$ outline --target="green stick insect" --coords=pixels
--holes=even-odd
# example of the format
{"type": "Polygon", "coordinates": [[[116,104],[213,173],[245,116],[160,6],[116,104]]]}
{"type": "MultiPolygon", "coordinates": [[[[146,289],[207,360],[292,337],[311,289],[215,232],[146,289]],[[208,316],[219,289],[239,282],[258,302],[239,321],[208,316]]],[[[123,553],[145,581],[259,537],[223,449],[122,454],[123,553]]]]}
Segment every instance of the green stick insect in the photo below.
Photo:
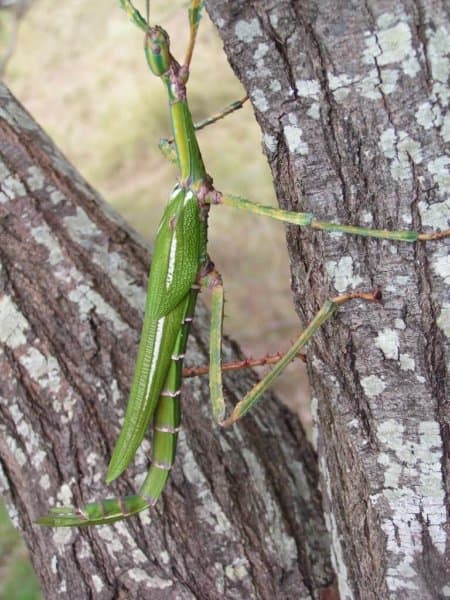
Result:
{"type": "Polygon", "coordinates": [[[209,377],[213,418],[222,426],[229,426],[247,413],[285,368],[298,354],[318,328],[335,313],[339,306],[353,299],[376,301],[381,297],[379,292],[352,292],[328,300],[289,350],[272,369],[234,408],[230,416],[226,418],[222,384],[221,349],[224,296],[222,280],[207,253],[207,223],[210,206],[217,204],[229,205],[304,227],[407,242],[435,240],[450,236],[450,230],[428,234],[419,234],[414,232],[378,230],[317,220],[311,213],[294,213],[252,203],[238,196],[225,195],[215,190],[204,166],[186,96],[186,83],[203,5],[203,0],[191,0],[189,11],[190,39],[184,63],[180,65],[170,53],[168,34],[160,26],[151,26],[129,0],[118,1],[135,25],[144,32],[146,58],[151,71],[161,79],[167,91],[175,152],[180,174],[158,228],[148,286],[147,304],[136,365],[124,423],[109,465],[107,482],[113,481],[123,473],[133,458],[151,421],[153,429],[152,465],[138,494],[90,503],[80,508],[64,507],[52,508],[48,515],[39,519],[38,524],[52,526],[82,526],[106,524],[130,517],[154,505],[162,494],[174,463],[178,433],[180,428],[180,393],[183,359],[198,294],[201,288],[210,288],[212,292],[209,377]]]}

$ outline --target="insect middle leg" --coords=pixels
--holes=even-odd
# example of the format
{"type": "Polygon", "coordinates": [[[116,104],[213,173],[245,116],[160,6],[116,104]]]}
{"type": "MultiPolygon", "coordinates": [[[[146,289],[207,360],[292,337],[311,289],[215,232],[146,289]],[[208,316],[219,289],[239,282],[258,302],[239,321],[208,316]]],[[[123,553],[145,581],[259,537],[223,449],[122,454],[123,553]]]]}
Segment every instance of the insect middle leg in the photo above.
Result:
{"type": "Polygon", "coordinates": [[[211,204],[221,204],[232,207],[245,210],[250,212],[288,223],[318,230],[333,232],[339,232],[353,235],[405,242],[428,241],[439,240],[445,238],[450,237],[450,229],[436,232],[424,233],[406,230],[393,231],[382,229],[376,229],[316,219],[314,213],[306,213],[290,211],[263,205],[255,202],[250,201],[240,196],[229,194],[225,194],[215,191],[210,196],[211,204]]]}

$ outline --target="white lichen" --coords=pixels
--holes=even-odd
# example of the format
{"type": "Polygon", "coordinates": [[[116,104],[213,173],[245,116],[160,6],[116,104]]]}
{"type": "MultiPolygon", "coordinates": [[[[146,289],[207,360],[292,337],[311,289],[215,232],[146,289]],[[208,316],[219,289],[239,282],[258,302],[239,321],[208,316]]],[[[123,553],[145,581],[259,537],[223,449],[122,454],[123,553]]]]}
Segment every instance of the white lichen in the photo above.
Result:
{"type": "Polygon", "coordinates": [[[234,559],[232,565],[225,565],[225,576],[229,579],[234,582],[242,581],[249,576],[248,565],[248,560],[242,557],[237,557],[239,558],[234,559]]]}
{"type": "Polygon", "coordinates": [[[281,84],[278,80],[274,79],[270,82],[269,86],[270,90],[274,92],[277,92],[281,90],[281,84]]]}
{"type": "Polygon", "coordinates": [[[328,274],[331,279],[336,290],[341,293],[345,292],[349,288],[356,288],[363,281],[361,277],[355,273],[353,258],[350,256],[342,256],[338,262],[334,261],[328,261],[325,266],[328,274]]]}
{"type": "Polygon", "coordinates": [[[58,555],[53,555],[53,556],[50,562],[51,570],[53,574],[57,574],[58,568],[58,555]]]}
{"type": "Polygon", "coordinates": [[[297,80],[295,83],[297,91],[298,96],[300,97],[317,99],[320,94],[320,85],[318,80],[297,80]]]}
{"type": "Polygon", "coordinates": [[[58,548],[62,548],[72,542],[72,538],[76,532],[72,528],[68,527],[62,527],[60,528],[56,528],[52,529],[52,537],[54,545],[58,548]]]}
{"type": "Polygon", "coordinates": [[[433,257],[432,267],[434,272],[440,277],[442,278],[447,285],[450,285],[450,255],[445,254],[443,255],[439,255],[435,258],[433,257]]]}
{"type": "Polygon", "coordinates": [[[85,211],[80,207],[76,207],[76,211],[75,214],[64,217],[64,223],[73,236],[74,234],[79,238],[84,238],[90,242],[93,239],[102,237],[102,231],[97,226],[95,222],[91,220],[85,211]]]}
{"type": "Polygon", "coordinates": [[[28,129],[28,131],[33,131],[38,128],[36,122],[20,107],[18,103],[10,100],[10,101],[6,103],[5,110],[2,109],[0,113],[2,117],[12,126],[17,129],[17,125],[21,129],[28,129]]]}
{"type": "Polygon", "coordinates": [[[27,169],[28,175],[26,181],[27,185],[31,191],[36,191],[42,189],[44,186],[45,178],[44,174],[40,168],[36,166],[32,166],[27,169]]]}
{"type": "Polygon", "coordinates": [[[0,159],[0,181],[2,181],[8,177],[9,175],[10,177],[10,172],[8,168],[4,162],[0,159]]]}
{"type": "Polygon", "coordinates": [[[448,39],[449,41],[449,32],[447,28],[443,26],[435,28],[428,28],[426,32],[428,40],[428,55],[431,67],[433,81],[444,83],[447,84],[450,73],[450,56],[448,39]]]}
{"type": "Polygon", "coordinates": [[[275,137],[269,134],[265,133],[263,137],[263,142],[267,149],[271,152],[275,152],[277,148],[277,144],[276,139],[275,137]]]}
{"type": "Polygon", "coordinates": [[[29,329],[29,325],[28,322],[12,300],[8,295],[4,295],[0,300],[0,341],[5,344],[11,349],[15,349],[26,343],[26,335],[29,329]]]}
{"type": "Polygon", "coordinates": [[[264,91],[258,88],[251,90],[251,95],[253,103],[258,110],[262,112],[266,112],[269,108],[269,104],[265,95],[264,91]]]}
{"type": "Polygon", "coordinates": [[[399,336],[398,332],[390,328],[386,328],[380,331],[375,339],[375,344],[384,354],[385,358],[394,360],[398,360],[399,352],[399,336]]]}
{"type": "Polygon", "coordinates": [[[45,474],[40,477],[39,482],[40,487],[44,490],[46,490],[50,489],[50,480],[48,474],[45,474]]]}
{"type": "Polygon", "coordinates": [[[423,159],[421,146],[417,141],[413,139],[404,131],[397,131],[390,127],[381,134],[379,144],[381,150],[384,155],[391,160],[391,164],[390,168],[393,179],[398,180],[406,180],[411,178],[411,171],[412,167],[411,162],[415,164],[420,164],[423,159]]]}
{"type": "Polygon", "coordinates": [[[1,182],[1,186],[2,190],[11,201],[19,197],[22,197],[26,195],[26,190],[22,183],[17,177],[13,176],[8,176],[1,182]]]}
{"type": "Polygon", "coordinates": [[[97,526],[96,531],[103,540],[107,542],[109,551],[116,554],[120,554],[124,551],[124,547],[120,539],[117,534],[116,530],[119,523],[116,523],[113,528],[107,525],[98,527],[97,526]]]}
{"type": "Polygon", "coordinates": [[[68,483],[64,483],[61,487],[57,494],[57,501],[63,505],[64,506],[71,505],[73,501],[73,495],[69,484],[68,483]]]}
{"type": "Polygon", "coordinates": [[[387,537],[387,551],[392,555],[390,561],[391,565],[388,570],[387,582],[391,592],[415,589],[416,566],[416,556],[421,553],[424,527],[426,528],[436,550],[442,554],[445,550],[446,537],[444,528],[446,520],[445,494],[442,484],[441,470],[442,444],[439,425],[436,421],[421,421],[415,431],[406,430],[406,426],[394,419],[388,419],[377,426],[377,434],[382,450],[377,461],[383,470],[384,489],[373,496],[375,507],[380,502],[380,515],[383,530],[387,537]]]}
{"type": "Polygon", "coordinates": [[[308,144],[304,141],[303,137],[303,131],[299,126],[295,125],[286,125],[283,129],[284,136],[290,152],[294,154],[304,155],[308,155],[308,144]]]}
{"type": "MultiPolygon", "coordinates": [[[[349,581],[349,577],[344,555],[343,547],[341,541],[341,536],[334,513],[331,511],[325,511],[324,516],[326,526],[330,534],[332,543],[331,548],[331,554],[332,564],[336,573],[339,592],[339,596],[341,600],[353,600],[354,596],[351,589],[349,581]]],[[[319,462],[322,479],[325,485],[324,491],[328,498],[329,507],[333,505],[333,500],[330,477],[325,457],[321,456],[319,462]]]]}
{"type": "Polygon", "coordinates": [[[288,532],[284,523],[282,515],[278,505],[274,501],[271,495],[266,493],[267,485],[266,478],[261,463],[253,452],[245,448],[242,451],[242,455],[252,475],[252,480],[253,484],[258,486],[262,491],[261,495],[264,499],[265,507],[264,514],[266,515],[271,535],[271,540],[267,542],[274,553],[278,558],[284,569],[287,571],[292,568],[292,564],[297,560],[297,548],[295,540],[288,532]]]}
{"type": "Polygon", "coordinates": [[[69,292],[68,297],[70,300],[78,305],[81,318],[87,320],[92,310],[95,310],[96,313],[103,316],[111,322],[118,333],[124,332],[127,328],[126,324],[112,306],[105,302],[103,298],[94,290],[87,285],[81,284],[69,292]]]}
{"type": "Polygon", "coordinates": [[[307,111],[307,115],[311,118],[315,120],[319,120],[320,118],[320,106],[319,102],[313,102],[310,107],[307,111]]]}
{"type": "Polygon", "coordinates": [[[357,83],[356,88],[360,95],[371,100],[377,100],[381,99],[380,84],[378,72],[375,68],[368,71],[367,75],[357,83]]]}
{"type": "Polygon", "coordinates": [[[364,390],[365,394],[369,397],[374,397],[380,395],[386,388],[386,384],[381,378],[376,375],[372,375],[361,378],[361,384],[364,390]]]}
{"type": "Polygon", "coordinates": [[[417,59],[412,43],[412,37],[410,28],[406,22],[401,21],[394,25],[385,27],[387,22],[383,15],[377,22],[379,28],[375,33],[367,32],[365,41],[366,47],[363,53],[363,61],[367,64],[373,64],[375,58],[379,67],[394,63],[402,63],[407,60],[408,65],[407,69],[411,70],[411,60],[417,59]]]}
{"type": "Polygon", "coordinates": [[[168,579],[164,579],[156,575],[149,575],[145,570],[138,568],[132,568],[127,573],[130,578],[131,579],[139,583],[144,583],[148,587],[156,589],[166,589],[173,586],[173,582],[168,579]]]}
{"type": "Polygon", "coordinates": [[[405,371],[409,370],[414,371],[415,367],[415,360],[411,356],[406,353],[402,354],[401,353],[399,357],[400,363],[400,368],[405,371]]]}
{"type": "Polygon", "coordinates": [[[420,104],[415,114],[416,121],[426,130],[429,130],[437,126],[436,119],[436,115],[434,111],[434,108],[429,101],[420,104]]]}
{"type": "Polygon", "coordinates": [[[37,470],[39,470],[44,461],[47,457],[47,453],[42,450],[38,450],[34,453],[33,458],[33,464],[37,470]]]}
{"type": "Polygon", "coordinates": [[[182,430],[179,435],[178,442],[179,450],[182,456],[183,471],[188,481],[198,489],[201,500],[195,508],[195,512],[198,514],[199,518],[207,523],[215,534],[225,534],[234,537],[233,528],[230,522],[220,506],[214,498],[209,487],[208,483],[203,474],[200,467],[196,462],[191,449],[187,446],[185,436],[182,430]]]}
{"type": "Polygon", "coordinates": [[[33,466],[37,467],[34,462],[34,455],[42,445],[42,441],[37,433],[35,428],[28,420],[16,404],[11,404],[10,409],[10,413],[17,433],[19,437],[23,442],[27,456],[29,457],[33,466]]]}
{"type": "Polygon", "coordinates": [[[446,155],[441,155],[432,160],[427,163],[427,167],[433,178],[438,185],[441,193],[450,193],[450,156],[446,155]]]}
{"type": "Polygon", "coordinates": [[[101,593],[104,588],[104,584],[100,577],[98,575],[94,574],[93,576],[92,574],[92,582],[95,589],[96,593],[101,593]]]}
{"type": "Polygon", "coordinates": [[[423,201],[418,201],[418,206],[422,222],[424,227],[429,227],[435,230],[444,230],[449,227],[450,219],[450,198],[445,201],[439,202],[435,202],[433,205],[423,201]]]}
{"type": "Polygon", "coordinates": [[[450,142],[450,114],[447,113],[443,118],[442,122],[441,133],[442,137],[445,142],[450,142]]]}
{"type": "Polygon", "coordinates": [[[63,193],[58,190],[52,186],[50,186],[46,189],[49,193],[49,198],[51,202],[55,205],[58,204],[66,199],[63,193]]]}
{"type": "Polygon", "coordinates": [[[352,85],[354,78],[344,73],[345,74],[335,75],[330,73],[326,76],[328,77],[329,86],[337,102],[339,102],[345,99],[352,90],[352,85]]]}
{"type": "Polygon", "coordinates": [[[44,245],[49,252],[48,259],[50,265],[54,266],[63,260],[63,255],[62,250],[53,233],[50,229],[47,224],[43,223],[38,226],[31,228],[30,233],[37,243],[44,245]]]}
{"type": "Polygon", "coordinates": [[[235,26],[235,33],[237,38],[241,41],[248,44],[252,42],[255,38],[261,36],[262,32],[259,23],[257,19],[251,19],[250,21],[246,21],[242,20],[238,21],[235,26]]]}
{"type": "Polygon", "coordinates": [[[444,333],[450,339],[450,303],[444,303],[440,314],[436,321],[438,326],[444,333]]]}
{"type": "Polygon", "coordinates": [[[257,62],[260,60],[269,53],[270,49],[270,47],[265,43],[259,43],[253,55],[255,62],[257,62]]]}
{"type": "Polygon", "coordinates": [[[132,551],[132,559],[134,564],[144,564],[146,563],[148,559],[147,557],[141,549],[137,548],[132,551]]]}

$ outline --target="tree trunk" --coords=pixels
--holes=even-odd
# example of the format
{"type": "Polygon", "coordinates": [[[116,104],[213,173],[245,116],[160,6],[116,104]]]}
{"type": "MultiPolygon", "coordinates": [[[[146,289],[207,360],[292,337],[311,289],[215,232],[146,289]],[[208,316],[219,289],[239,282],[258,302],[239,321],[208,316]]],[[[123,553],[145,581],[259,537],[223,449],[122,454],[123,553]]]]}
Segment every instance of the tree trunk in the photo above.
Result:
{"type": "MultiPolygon", "coordinates": [[[[107,463],[119,430],[133,368],[142,316],[149,257],[145,244],[116,216],[70,165],[4,86],[0,88],[0,486],[14,523],[23,533],[45,597],[78,599],[139,598],[316,598],[333,583],[328,538],[322,515],[315,455],[294,416],[269,396],[255,413],[230,430],[214,428],[210,416],[207,379],[187,380],[183,386],[184,430],[180,435],[178,460],[165,495],[154,510],[119,524],[83,530],[41,528],[32,522],[56,503],[81,505],[91,500],[134,492],[148,467],[149,443],[145,441],[132,468],[112,487],[104,484],[107,463]]],[[[189,365],[207,362],[207,313],[199,306],[188,349],[189,365]]],[[[255,377],[241,374],[227,378],[226,394],[234,404],[255,377]]],[[[237,354],[237,348],[228,341],[224,350],[228,359],[237,354]]]]}
{"type": "MultiPolygon", "coordinates": [[[[308,350],[325,517],[332,539],[333,559],[342,598],[415,598],[426,599],[450,597],[448,496],[449,490],[449,421],[450,309],[449,296],[450,270],[448,241],[407,244],[287,228],[296,306],[303,324],[308,322],[326,298],[351,289],[370,289],[380,285],[384,300],[383,307],[354,302],[345,306],[317,335],[308,350]]],[[[449,5],[445,2],[330,2],[309,0],[208,0],[208,9],[222,36],[230,62],[247,89],[263,134],[263,147],[270,163],[281,207],[315,213],[320,218],[387,229],[431,230],[450,227],[450,186],[448,148],[450,137],[448,106],[450,65],[448,40],[450,34],[449,5]]]]}

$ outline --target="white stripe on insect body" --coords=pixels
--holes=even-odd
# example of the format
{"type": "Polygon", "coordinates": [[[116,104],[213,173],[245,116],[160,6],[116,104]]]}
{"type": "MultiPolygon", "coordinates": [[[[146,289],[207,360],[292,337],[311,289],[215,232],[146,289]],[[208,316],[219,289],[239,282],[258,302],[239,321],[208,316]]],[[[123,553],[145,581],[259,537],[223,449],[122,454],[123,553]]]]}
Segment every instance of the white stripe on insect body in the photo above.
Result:
{"type": "Polygon", "coordinates": [[[191,191],[193,190],[188,190],[185,195],[183,206],[184,205],[185,207],[187,203],[193,199],[194,199],[194,193],[191,191]]]}
{"type": "Polygon", "coordinates": [[[158,320],[154,348],[147,385],[145,393],[145,396],[148,397],[149,393],[158,364],[161,347],[163,336],[164,325],[166,317],[163,317],[158,320]]]}
{"type": "Polygon", "coordinates": [[[169,262],[167,275],[166,282],[166,289],[169,289],[170,285],[172,284],[175,267],[176,255],[177,242],[176,233],[174,232],[172,237],[169,254],[169,262]]]}
{"type": "Polygon", "coordinates": [[[162,433],[177,434],[181,431],[181,427],[174,427],[167,425],[154,425],[153,427],[154,431],[156,431],[162,433]]]}

